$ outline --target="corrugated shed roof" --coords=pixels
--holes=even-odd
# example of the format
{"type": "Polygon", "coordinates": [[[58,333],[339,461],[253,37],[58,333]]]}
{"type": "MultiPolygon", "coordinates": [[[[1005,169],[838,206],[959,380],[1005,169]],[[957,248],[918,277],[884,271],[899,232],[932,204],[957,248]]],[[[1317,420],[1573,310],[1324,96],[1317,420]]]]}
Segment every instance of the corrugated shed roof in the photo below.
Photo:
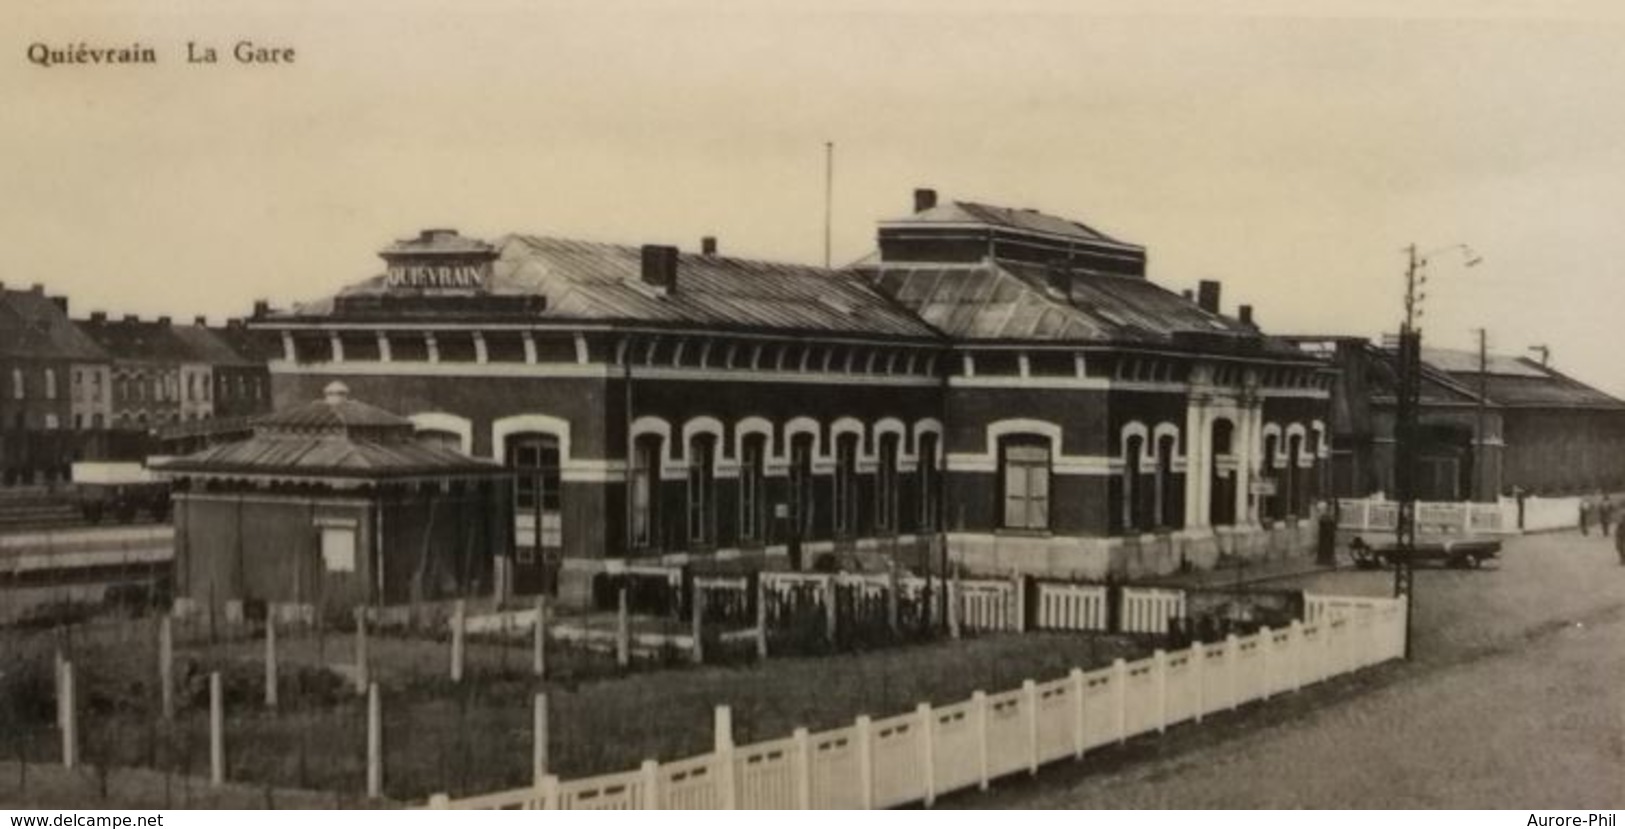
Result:
{"type": "Polygon", "coordinates": [[[1116,246],[1139,249],[1137,245],[1121,241],[1083,223],[1030,209],[1017,209],[963,201],[949,201],[909,216],[884,222],[885,227],[896,227],[971,224],[982,224],[1016,231],[1038,233],[1116,246]]]}
{"type": "Polygon", "coordinates": [[[0,352],[21,357],[63,359],[89,361],[104,361],[109,358],[104,350],[73,323],[58,305],[41,291],[0,290],[0,352]]]}
{"type": "Polygon", "coordinates": [[[342,383],[329,384],[324,398],[254,420],[254,436],[189,455],[154,465],[159,471],[209,474],[360,478],[478,474],[502,474],[502,468],[496,462],[472,458],[446,446],[415,441],[411,421],[366,403],[350,399],[342,383]]]}
{"type": "MultiPolygon", "coordinates": [[[[1625,409],[1625,403],[1602,391],[1534,363],[1529,363],[1533,373],[1517,375],[1490,373],[1484,379],[1484,387],[1487,398],[1497,405],[1512,407],[1585,408],[1625,409]]],[[[1464,386],[1478,389],[1479,378],[1476,371],[1469,373],[1452,371],[1451,376],[1464,386]]]]}
{"type": "Polygon", "coordinates": [[[1305,356],[1287,343],[1276,343],[1238,321],[1204,311],[1194,303],[1147,280],[1075,269],[1064,272],[1022,263],[1000,262],[965,266],[872,264],[864,268],[878,288],[933,326],[955,338],[973,340],[1022,340],[1117,343],[1171,344],[1176,335],[1192,333],[1257,342],[1267,350],[1300,360],[1305,356]]]}
{"type": "MultiPolygon", "coordinates": [[[[1423,361],[1444,371],[1454,373],[1470,372],[1476,375],[1480,370],[1480,356],[1477,351],[1423,347],[1423,361]]],[[[1488,374],[1540,378],[1547,377],[1546,373],[1539,365],[1520,358],[1490,353],[1485,355],[1484,367],[1488,374]]]]}
{"type": "MultiPolygon", "coordinates": [[[[537,294],[547,297],[547,306],[536,318],[620,321],[860,335],[934,338],[936,333],[891,300],[875,291],[859,274],[849,271],[690,253],[679,255],[676,291],[666,294],[642,282],[642,253],[639,247],[517,235],[498,240],[499,255],[488,290],[494,294],[537,294]]],[[[292,316],[331,316],[335,310],[335,298],[330,297],[296,307],[292,316]]],[[[339,296],[386,293],[381,276],[345,289],[339,296]]]]}

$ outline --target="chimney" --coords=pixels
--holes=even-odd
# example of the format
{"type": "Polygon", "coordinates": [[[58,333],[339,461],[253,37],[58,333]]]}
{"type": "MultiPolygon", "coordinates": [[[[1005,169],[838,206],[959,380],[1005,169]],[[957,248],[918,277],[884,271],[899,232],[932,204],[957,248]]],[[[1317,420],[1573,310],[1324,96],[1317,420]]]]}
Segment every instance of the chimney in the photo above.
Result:
{"type": "Polygon", "coordinates": [[[1188,289],[1183,289],[1180,294],[1186,302],[1194,301],[1194,294],[1192,290],[1188,289]]]}
{"type": "Polygon", "coordinates": [[[44,287],[42,283],[35,283],[31,285],[30,291],[35,294],[44,294],[44,287]]]}
{"type": "Polygon", "coordinates": [[[256,319],[263,318],[269,315],[270,307],[268,300],[255,300],[253,304],[253,310],[252,317],[256,319]]]}
{"type": "Polygon", "coordinates": [[[1252,328],[1257,328],[1253,319],[1253,306],[1244,304],[1239,306],[1238,311],[1238,316],[1239,320],[1242,324],[1252,328]]]}
{"type": "Polygon", "coordinates": [[[672,294],[677,287],[678,263],[678,249],[672,246],[644,245],[641,249],[641,278],[644,283],[672,294]]]}
{"type": "Polygon", "coordinates": [[[194,324],[199,327],[207,327],[207,317],[203,315],[194,316],[194,324]]]}
{"type": "Polygon", "coordinates": [[[1201,280],[1198,285],[1197,296],[1197,303],[1200,308],[1210,313],[1218,314],[1220,307],[1220,282],[1212,280],[1201,280]]]}
{"type": "Polygon", "coordinates": [[[701,241],[701,251],[704,256],[716,256],[718,248],[717,238],[714,236],[704,236],[701,241]]]}
{"type": "Polygon", "coordinates": [[[51,296],[50,301],[60,310],[62,314],[67,315],[69,311],[69,299],[65,296],[51,296]]]}
{"type": "Polygon", "coordinates": [[[160,326],[167,327],[171,326],[172,320],[170,316],[165,315],[157,318],[157,322],[160,326]]]}
{"type": "Polygon", "coordinates": [[[929,210],[937,206],[937,193],[934,189],[924,188],[914,190],[914,212],[919,213],[929,210]]]}
{"type": "Polygon", "coordinates": [[[127,314],[122,317],[124,323],[139,323],[141,318],[137,315],[131,314],[127,314]]]}

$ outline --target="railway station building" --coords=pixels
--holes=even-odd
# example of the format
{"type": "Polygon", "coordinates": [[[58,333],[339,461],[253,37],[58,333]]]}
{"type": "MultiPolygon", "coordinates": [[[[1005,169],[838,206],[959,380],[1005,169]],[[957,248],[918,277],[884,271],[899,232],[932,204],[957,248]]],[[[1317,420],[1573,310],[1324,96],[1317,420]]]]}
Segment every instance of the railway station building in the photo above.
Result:
{"type": "Polygon", "coordinates": [[[835,270],[725,256],[711,238],[689,253],[667,245],[615,245],[516,233],[485,241],[447,230],[427,230],[382,249],[383,273],[286,310],[259,309],[249,326],[282,342],[270,366],[275,407],[295,406],[341,380],[356,397],[407,417],[423,440],[499,463],[513,474],[511,547],[512,589],[584,599],[596,574],[643,567],[863,567],[889,558],[917,568],[1098,578],[1211,566],[1222,556],[1286,555],[1303,548],[1327,450],[1326,412],[1331,372],[1322,362],[1220,311],[1217,283],[1204,283],[1198,299],[1168,291],[1145,278],[1146,251],[1075,222],[1041,213],[938,200],[919,190],[913,214],[880,225],[875,255],[835,270]]]}

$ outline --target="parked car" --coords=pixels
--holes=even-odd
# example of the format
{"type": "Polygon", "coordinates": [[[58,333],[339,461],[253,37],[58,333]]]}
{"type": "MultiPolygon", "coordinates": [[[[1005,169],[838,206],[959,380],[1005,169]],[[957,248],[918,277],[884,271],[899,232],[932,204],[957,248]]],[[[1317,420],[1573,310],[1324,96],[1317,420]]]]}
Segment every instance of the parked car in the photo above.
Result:
{"type": "MultiPolygon", "coordinates": [[[[1500,540],[1485,538],[1466,538],[1438,540],[1418,540],[1411,555],[1411,564],[1442,564],[1453,568],[1481,567],[1485,561],[1497,557],[1501,549],[1500,540]]],[[[1371,569],[1395,565],[1402,559],[1404,552],[1396,540],[1368,542],[1359,536],[1350,541],[1350,551],[1358,568],[1371,569]]]]}

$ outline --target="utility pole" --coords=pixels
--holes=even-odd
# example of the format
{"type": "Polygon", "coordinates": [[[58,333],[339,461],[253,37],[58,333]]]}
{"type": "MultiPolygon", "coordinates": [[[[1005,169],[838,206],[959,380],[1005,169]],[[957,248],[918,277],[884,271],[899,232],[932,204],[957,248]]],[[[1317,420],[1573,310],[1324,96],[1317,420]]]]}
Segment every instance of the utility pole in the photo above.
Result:
{"type": "Polygon", "coordinates": [[[826,269],[830,268],[832,259],[831,252],[833,176],[833,142],[825,142],[826,153],[825,178],[824,249],[824,265],[826,269]]]}
{"type": "Polygon", "coordinates": [[[1415,547],[1415,493],[1414,478],[1420,378],[1420,330],[1414,325],[1418,315],[1419,287],[1426,278],[1420,273],[1423,263],[1414,244],[1407,247],[1405,319],[1400,331],[1398,357],[1398,384],[1396,404],[1394,478],[1398,513],[1396,523],[1397,559],[1395,565],[1394,595],[1406,598],[1405,658],[1410,657],[1414,583],[1413,559],[1415,547]]]}
{"type": "Polygon", "coordinates": [[[1487,395],[1487,329],[1481,327],[1477,329],[1479,349],[1478,398],[1476,413],[1474,468],[1474,492],[1471,500],[1490,499],[1485,452],[1485,438],[1487,395]]]}

